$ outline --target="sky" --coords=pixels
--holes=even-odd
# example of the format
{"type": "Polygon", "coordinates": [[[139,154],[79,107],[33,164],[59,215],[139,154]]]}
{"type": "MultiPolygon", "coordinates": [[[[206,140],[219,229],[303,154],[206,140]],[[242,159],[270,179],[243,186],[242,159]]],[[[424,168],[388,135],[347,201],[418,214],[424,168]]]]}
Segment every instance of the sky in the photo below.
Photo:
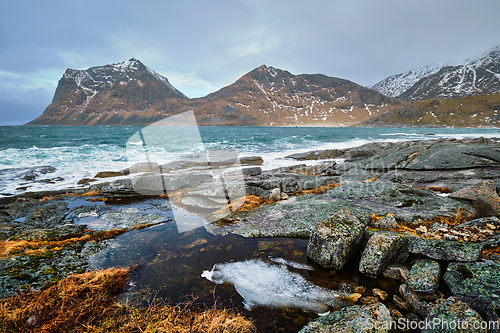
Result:
{"type": "Polygon", "coordinates": [[[178,89],[190,98],[204,96],[232,83],[245,74],[262,64],[289,71],[294,74],[317,73],[348,79],[364,86],[370,86],[389,76],[433,63],[459,63],[500,44],[500,1],[496,0],[300,0],[163,0],[121,1],[93,0],[2,0],[0,7],[0,125],[20,125],[38,117],[51,102],[58,82],[67,68],[80,69],[120,62],[134,58],[166,77],[178,89]]]}

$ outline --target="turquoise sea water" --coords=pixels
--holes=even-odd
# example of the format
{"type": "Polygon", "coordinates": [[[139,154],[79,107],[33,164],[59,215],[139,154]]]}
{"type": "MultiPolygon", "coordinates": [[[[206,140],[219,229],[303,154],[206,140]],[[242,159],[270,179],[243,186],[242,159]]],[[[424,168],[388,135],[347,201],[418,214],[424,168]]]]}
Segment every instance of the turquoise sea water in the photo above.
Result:
{"type": "MultiPolygon", "coordinates": [[[[55,127],[1,126],[0,131],[0,169],[23,168],[45,165],[53,166],[57,169],[45,177],[52,178],[60,177],[53,183],[42,182],[30,185],[29,191],[44,190],[72,187],[81,179],[93,177],[97,172],[105,170],[120,170],[132,165],[127,156],[127,140],[142,127],[55,127]]],[[[456,128],[383,128],[357,127],[324,128],[318,127],[311,128],[303,127],[200,127],[199,131],[205,149],[215,149],[226,148],[235,149],[240,157],[261,155],[264,160],[263,169],[269,169],[294,162],[283,158],[292,153],[318,149],[347,148],[359,146],[367,142],[388,141],[423,140],[444,137],[460,138],[467,137],[500,137],[500,129],[456,128]]],[[[158,140],[159,144],[154,147],[154,158],[161,158],[168,155],[172,158],[181,158],[185,154],[200,148],[192,146],[192,140],[182,140],[181,136],[174,144],[158,140]]],[[[14,194],[20,191],[15,189],[24,184],[15,177],[15,172],[4,170],[0,175],[0,194],[14,194]]]]}

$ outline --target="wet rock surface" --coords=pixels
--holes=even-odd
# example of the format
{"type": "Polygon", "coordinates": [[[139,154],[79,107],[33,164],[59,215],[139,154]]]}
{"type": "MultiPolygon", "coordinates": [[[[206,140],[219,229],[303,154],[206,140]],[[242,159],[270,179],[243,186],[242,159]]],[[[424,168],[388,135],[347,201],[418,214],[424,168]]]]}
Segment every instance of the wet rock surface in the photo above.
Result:
{"type": "Polygon", "coordinates": [[[381,303],[376,303],[370,305],[346,307],[340,310],[319,318],[311,322],[301,330],[298,333],[334,332],[353,332],[389,332],[391,317],[390,313],[386,306],[381,303]]]}

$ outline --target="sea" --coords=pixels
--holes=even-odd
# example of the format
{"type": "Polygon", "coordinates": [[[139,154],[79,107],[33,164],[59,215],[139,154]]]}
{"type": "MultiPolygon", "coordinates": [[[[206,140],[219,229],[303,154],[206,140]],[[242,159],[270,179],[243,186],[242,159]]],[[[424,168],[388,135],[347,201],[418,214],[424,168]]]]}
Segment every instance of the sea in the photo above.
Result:
{"type": "Polygon", "coordinates": [[[489,138],[500,138],[500,128],[459,128],[371,127],[201,127],[191,128],[184,131],[178,129],[168,135],[169,128],[161,128],[150,134],[142,127],[117,127],[105,126],[101,127],[45,126],[0,126],[0,196],[10,196],[26,191],[56,190],[75,187],[78,181],[84,178],[91,178],[101,171],[120,171],[137,162],[136,146],[147,141],[148,149],[148,159],[162,162],[174,160],[181,160],[190,154],[205,150],[227,149],[237,153],[239,157],[261,156],[264,161],[261,167],[265,170],[298,163],[293,160],[285,157],[291,154],[313,150],[353,148],[371,142],[392,142],[446,138],[484,137],[489,138]],[[51,166],[49,173],[36,175],[35,181],[28,182],[22,176],[34,166],[51,166]]]}
{"type": "MultiPolygon", "coordinates": [[[[296,332],[319,315],[343,307],[342,296],[351,293],[356,286],[386,290],[391,296],[398,293],[398,284],[383,278],[371,279],[359,273],[357,265],[349,265],[342,270],[333,270],[322,267],[307,256],[307,239],[281,237],[246,239],[237,235],[212,235],[203,227],[179,233],[165,199],[151,198],[145,200],[100,206],[100,216],[94,218],[89,214],[74,223],[89,224],[91,218],[97,222],[105,216],[125,216],[132,218],[139,214],[160,213],[170,218],[158,225],[139,230],[132,230],[106,242],[106,248],[89,258],[93,268],[125,267],[140,264],[139,273],[129,278],[128,291],[122,295],[121,303],[130,304],[142,303],[147,306],[153,300],[159,299],[175,304],[194,304],[201,307],[214,306],[235,309],[254,321],[260,332],[296,332]]],[[[300,163],[318,163],[318,161],[297,161],[285,157],[291,154],[324,149],[349,149],[371,142],[393,142],[447,138],[500,138],[500,129],[480,128],[432,128],[310,127],[194,127],[187,128],[97,127],[41,127],[12,126],[0,128],[0,194],[5,197],[26,191],[51,190],[75,187],[80,178],[93,178],[97,172],[106,170],[115,171],[122,170],[136,163],[139,153],[147,150],[147,159],[153,161],[182,161],[202,151],[225,150],[236,152],[239,157],[261,156],[263,160],[262,169],[268,169],[300,163]]],[[[89,210],[104,202],[85,202],[89,210]]],[[[69,205],[81,203],[79,199],[69,205]]]]}

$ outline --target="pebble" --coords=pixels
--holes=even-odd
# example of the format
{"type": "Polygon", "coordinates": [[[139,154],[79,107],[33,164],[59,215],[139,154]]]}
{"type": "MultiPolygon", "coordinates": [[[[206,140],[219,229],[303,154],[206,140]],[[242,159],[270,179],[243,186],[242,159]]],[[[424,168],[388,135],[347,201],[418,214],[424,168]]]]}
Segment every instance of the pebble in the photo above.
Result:
{"type": "Polygon", "coordinates": [[[380,289],[376,288],[375,287],[372,291],[372,294],[377,297],[381,300],[383,301],[388,299],[388,294],[384,291],[380,289]]]}
{"type": "Polygon", "coordinates": [[[356,288],[355,286],[354,292],[356,293],[360,293],[362,294],[366,292],[366,288],[363,286],[357,286],[356,288]]]}
{"type": "Polygon", "coordinates": [[[361,304],[365,305],[378,303],[379,301],[380,300],[376,297],[372,296],[364,296],[359,299],[359,300],[361,304]]]}
{"type": "Polygon", "coordinates": [[[353,293],[349,295],[344,299],[349,302],[356,303],[362,296],[362,294],[358,293],[353,293]]]}
{"type": "Polygon", "coordinates": [[[393,303],[399,308],[406,311],[410,311],[410,305],[406,302],[399,296],[397,295],[393,295],[393,303]]]}

